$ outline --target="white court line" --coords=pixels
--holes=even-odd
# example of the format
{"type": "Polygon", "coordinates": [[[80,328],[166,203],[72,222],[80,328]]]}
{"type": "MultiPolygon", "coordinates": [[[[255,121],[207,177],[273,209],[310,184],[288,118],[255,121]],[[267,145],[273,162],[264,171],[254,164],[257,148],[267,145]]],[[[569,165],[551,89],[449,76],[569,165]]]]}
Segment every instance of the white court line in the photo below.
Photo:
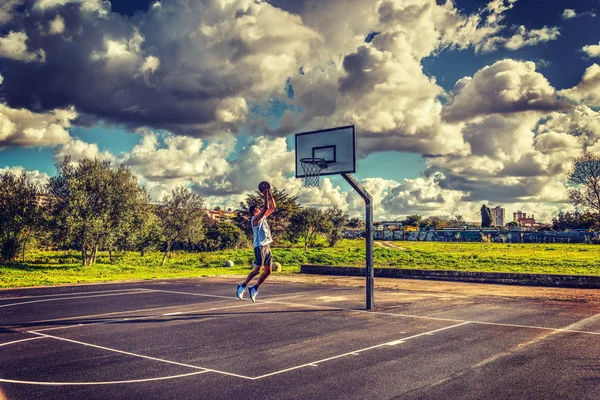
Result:
{"type": "Polygon", "coordinates": [[[204,371],[207,372],[213,372],[225,375],[237,377],[247,379],[253,379],[250,377],[213,369],[201,367],[189,364],[181,363],[164,359],[133,353],[112,348],[96,345],[89,343],[74,340],[32,331],[27,331],[29,333],[41,336],[58,340],[65,341],[86,346],[123,354],[142,358],[160,362],[182,366],[204,371]]]}
{"type": "Polygon", "coordinates": [[[262,300],[261,302],[266,303],[279,304],[302,307],[310,307],[308,308],[316,307],[344,311],[392,316],[396,317],[400,317],[432,320],[452,322],[463,322],[473,324],[510,327],[545,330],[555,331],[560,332],[577,333],[593,335],[600,335],[600,332],[586,331],[561,328],[557,328],[505,323],[500,323],[481,321],[457,319],[433,317],[405,314],[400,314],[372,311],[360,310],[318,305],[295,303],[291,303],[274,301],[262,300]]]}
{"type": "Polygon", "coordinates": [[[5,346],[6,346],[22,342],[34,340],[43,339],[43,337],[32,337],[34,338],[29,338],[18,340],[0,344],[0,347],[5,346]]]}
{"type": "Polygon", "coordinates": [[[53,330],[68,329],[80,327],[92,326],[97,325],[105,325],[124,322],[152,318],[159,318],[163,316],[179,315],[195,313],[202,313],[202,312],[219,310],[252,306],[256,306],[256,303],[245,303],[239,305],[223,307],[215,307],[208,309],[203,309],[193,310],[175,313],[159,314],[149,316],[131,317],[125,317],[115,320],[94,322],[88,323],[81,323],[72,325],[55,327],[38,329],[35,329],[35,332],[44,332],[53,330]]]}
{"type": "Polygon", "coordinates": [[[48,295],[26,296],[0,298],[0,301],[9,300],[27,299],[38,298],[56,297],[60,296],[81,295],[86,294],[107,293],[137,290],[142,290],[151,291],[151,289],[141,288],[130,288],[128,289],[118,289],[102,291],[75,292],[71,293],[50,294],[48,295]]]}
{"type": "Polygon", "coordinates": [[[181,363],[157,358],[115,349],[105,347],[88,343],[46,334],[33,331],[28,331],[28,333],[48,338],[52,338],[57,340],[69,342],[78,344],[86,346],[110,351],[128,355],[142,358],[176,365],[191,368],[202,370],[207,370],[207,369],[188,364],[181,363]]]}
{"type": "Polygon", "coordinates": [[[422,333],[400,339],[390,342],[388,342],[349,352],[331,357],[315,361],[308,363],[285,369],[252,378],[256,380],[302,368],[310,366],[313,367],[317,366],[321,363],[351,355],[356,355],[359,353],[378,348],[385,346],[392,346],[403,343],[408,340],[426,335],[431,335],[438,332],[454,328],[468,324],[468,322],[465,322],[458,324],[422,333]]]}
{"type": "MultiPolygon", "coordinates": [[[[399,317],[434,320],[452,322],[462,322],[474,324],[499,326],[525,328],[531,329],[548,330],[554,331],[586,334],[595,335],[600,335],[600,332],[584,331],[559,328],[555,328],[539,326],[534,326],[514,324],[479,321],[449,318],[433,317],[405,314],[398,314],[382,312],[362,310],[311,304],[294,303],[277,301],[263,300],[258,299],[256,303],[267,303],[303,307],[320,308],[344,311],[392,316],[399,317]]],[[[200,296],[230,298],[225,296],[207,295],[194,293],[178,292],[173,293],[194,295],[195,296],[200,296]]],[[[160,292],[165,290],[156,290],[160,292]]]]}
{"type": "Polygon", "coordinates": [[[100,385],[120,384],[124,384],[146,382],[164,380],[173,379],[185,377],[207,373],[212,371],[204,370],[184,374],[162,377],[117,381],[93,382],[54,382],[13,380],[0,378],[0,382],[11,383],[35,385],[52,386],[77,386],[100,385]]]}
{"type": "MultiPolygon", "coordinates": [[[[157,307],[124,311],[119,311],[107,313],[93,314],[78,316],[52,319],[31,321],[27,324],[34,324],[54,322],[66,322],[71,320],[80,319],[100,317],[113,315],[134,313],[138,312],[157,311],[159,310],[185,306],[191,306],[203,304],[210,304],[221,303],[225,301],[214,301],[212,302],[191,303],[187,304],[157,307]]],[[[19,325],[12,325],[8,327],[14,327],[19,325]]],[[[125,314],[123,317],[125,318],[125,314]]]]}
{"type": "MultiPolygon", "coordinates": [[[[112,296],[129,295],[150,293],[151,291],[144,289],[140,291],[127,293],[117,293],[103,294],[87,296],[74,296],[68,297],[47,299],[41,300],[35,300],[24,302],[0,305],[0,308],[10,307],[20,305],[38,303],[65,300],[85,298],[103,297],[112,296]]],[[[140,290],[138,289],[131,289],[134,290],[140,290]]]]}

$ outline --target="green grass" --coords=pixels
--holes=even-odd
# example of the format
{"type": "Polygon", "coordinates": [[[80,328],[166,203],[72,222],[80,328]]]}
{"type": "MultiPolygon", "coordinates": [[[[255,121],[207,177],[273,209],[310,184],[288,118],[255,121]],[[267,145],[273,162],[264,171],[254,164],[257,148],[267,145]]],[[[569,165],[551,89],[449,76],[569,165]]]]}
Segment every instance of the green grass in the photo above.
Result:
{"type": "MultiPolygon", "coordinates": [[[[246,275],[249,271],[249,264],[253,257],[252,249],[196,253],[177,252],[172,254],[164,266],[160,266],[163,253],[153,252],[143,257],[133,252],[116,252],[111,263],[107,253],[100,252],[96,266],[82,267],[79,252],[38,251],[26,253],[26,261],[0,265],[0,288],[15,287],[168,278],[180,278],[225,275],[246,275]],[[225,260],[234,260],[235,266],[230,268],[224,267],[225,260]]],[[[580,275],[600,275],[600,246],[581,244],[523,244],[412,242],[382,242],[392,244],[400,248],[386,248],[374,246],[374,267],[386,267],[420,269],[437,269],[469,271],[565,274],[580,275]]],[[[300,264],[307,263],[346,266],[364,266],[365,261],[364,240],[343,240],[334,248],[320,247],[305,251],[298,247],[273,248],[274,260],[282,264],[282,274],[298,273],[300,264]]]]}

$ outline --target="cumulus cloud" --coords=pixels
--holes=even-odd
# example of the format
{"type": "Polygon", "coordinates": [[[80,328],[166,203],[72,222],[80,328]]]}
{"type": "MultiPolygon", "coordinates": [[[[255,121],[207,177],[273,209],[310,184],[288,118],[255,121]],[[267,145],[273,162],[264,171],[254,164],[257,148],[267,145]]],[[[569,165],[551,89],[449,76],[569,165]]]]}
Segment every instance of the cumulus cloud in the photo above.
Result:
{"type": "Polygon", "coordinates": [[[516,50],[528,46],[533,46],[545,42],[557,39],[560,34],[558,27],[545,27],[538,29],[527,30],[525,26],[521,25],[515,34],[508,39],[504,45],[507,48],[511,50],[516,50]]]}
{"type": "Polygon", "coordinates": [[[33,8],[36,10],[46,11],[47,10],[52,10],[64,6],[68,4],[78,4],[81,10],[85,12],[96,12],[101,15],[105,15],[109,12],[110,8],[110,2],[106,0],[37,0],[33,8]]]}
{"type": "Polygon", "coordinates": [[[564,19],[568,19],[575,18],[577,15],[574,9],[565,9],[562,14],[562,16],[564,19]]]}
{"type": "Polygon", "coordinates": [[[558,93],[574,101],[588,105],[592,107],[600,107],[600,65],[594,64],[587,68],[579,84],[572,88],[563,90],[558,93]]]}
{"type": "Polygon", "coordinates": [[[86,116],[136,127],[150,126],[186,136],[204,137],[214,135],[216,131],[227,133],[241,130],[240,121],[246,118],[250,111],[248,104],[261,104],[282,90],[285,80],[310,58],[314,43],[321,43],[321,35],[304,25],[300,17],[274,7],[268,3],[248,0],[234,0],[226,2],[207,2],[166,0],[131,19],[109,12],[102,16],[78,12],[69,4],[80,4],[80,11],[110,11],[110,1],[41,0],[36,2],[29,18],[21,22],[34,48],[43,48],[58,56],[47,56],[47,65],[43,68],[8,62],[3,63],[3,74],[10,78],[5,89],[8,102],[13,106],[51,109],[73,104],[86,116]],[[37,25],[47,26],[56,16],[58,11],[65,20],[64,35],[73,39],[60,41],[39,32],[37,25]],[[65,58],[69,60],[69,69],[63,68],[65,58]]]}
{"type": "Polygon", "coordinates": [[[25,172],[28,179],[32,182],[42,186],[46,185],[49,181],[50,177],[48,174],[41,172],[37,170],[28,170],[21,166],[15,166],[9,167],[0,168],[0,175],[7,173],[11,173],[17,175],[19,175],[25,172]]]}
{"type": "Polygon", "coordinates": [[[71,138],[67,129],[71,126],[71,122],[78,116],[73,108],[67,109],[60,109],[45,113],[35,113],[25,109],[13,109],[0,102],[0,148],[10,146],[21,146],[25,147],[40,146],[53,146],[67,142],[71,138]]]}
{"type": "Polygon", "coordinates": [[[11,31],[4,37],[0,37],[0,58],[4,58],[28,62],[34,61],[41,62],[45,62],[45,51],[42,49],[32,52],[28,51],[27,43],[28,37],[25,32],[17,32],[11,31]]]}
{"type": "Polygon", "coordinates": [[[590,11],[578,13],[573,9],[565,9],[562,14],[562,18],[566,20],[575,18],[583,16],[588,16],[595,17],[596,15],[595,13],[590,11]]]}
{"type": "Polygon", "coordinates": [[[97,159],[109,161],[115,163],[115,157],[108,151],[101,152],[97,144],[93,143],[88,143],[76,138],[70,138],[67,142],[57,147],[54,153],[55,160],[58,162],[62,161],[66,156],[70,157],[72,163],[76,163],[84,158],[97,159]]]}
{"type": "Polygon", "coordinates": [[[55,35],[63,33],[65,29],[65,23],[64,19],[60,15],[56,15],[55,19],[51,20],[49,23],[49,34],[51,35],[55,35]]]}
{"type": "Polygon", "coordinates": [[[586,53],[588,57],[600,57],[600,42],[596,45],[587,45],[582,48],[582,51],[586,53]]]}
{"type": "Polygon", "coordinates": [[[495,63],[480,70],[472,77],[466,77],[457,82],[453,90],[453,95],[444,110],[444,117],[449,121],[467,120],[476,116],[496,113],[505,114],[535,110],[540,111],[550,111],[566,107],[556,99],[556,91],[542,74],[536,71],[534,62],[524,62],[507,59],[495,63]]]}
{"type": "Polygon", "coordinates": [[[4,0],[0,5],[0,26],[9,22],[14,18],[12,14],[13,10],[17,6],[22,4],[22,0],[4,0]]]}

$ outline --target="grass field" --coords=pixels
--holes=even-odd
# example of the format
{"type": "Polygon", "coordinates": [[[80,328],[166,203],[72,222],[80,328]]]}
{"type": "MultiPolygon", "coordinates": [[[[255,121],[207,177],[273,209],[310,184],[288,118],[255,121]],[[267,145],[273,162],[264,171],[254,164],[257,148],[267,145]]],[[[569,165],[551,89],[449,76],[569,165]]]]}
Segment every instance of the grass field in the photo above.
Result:
{"type": "MultiPolygon", "coordinates": [[[[48,285],[167,278],[199,277],[234,274],[239,275],[247,274],[253,254],[251,249],[201,253],[173,253],[164,267],[159,266],[163,253],[149,253],[143,257],[134,252],[118,252],[113,254],[113,263],[109,262],[108,253],[100,253],[95,266],[82,267],[79,252],[49,252],[39,251],[26,253],[26,261],[0,265],[0,284],[1,288],[48,285]],[[225,260],[232,260],[236,265],[230,268],[224,267],[225,260]]],[[[570,274],[577,275],[600,275],[600,246],[585,244],[517,244],[418,242],[376,242],[374,253],[375,267],[386,267],[420,269],[435,269],[469,271],[570,274]]],[[[305,252],[301,247],[273,248],[274,260],[282,264],[282,273],[291,274],[299,272],[299,265],[305,263],[346,266],[364,266],[364,240],[343,240],[333,248],[314,248],[305,252]]]]}

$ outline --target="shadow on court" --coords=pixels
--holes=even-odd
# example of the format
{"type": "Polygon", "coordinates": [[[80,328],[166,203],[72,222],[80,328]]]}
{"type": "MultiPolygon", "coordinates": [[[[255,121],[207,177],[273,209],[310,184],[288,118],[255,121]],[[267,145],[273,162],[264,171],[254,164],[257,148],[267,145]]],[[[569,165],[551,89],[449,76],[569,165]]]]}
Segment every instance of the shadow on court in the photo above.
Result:
{"type": "Polygon", "coordinates": [[[600,398],[600,316],[594,304],[527,298],[505,298],[486,295],[452,295],[440,292],[397,290],[376,290],[374,310],[364,311],[365,292],[358,288],[276,282],[266,282],[256,303],[234,299],[235,280],[214,278],[10,291],[0,302],[0,389],[8,399],[83,398],[163,399],[182,398],[363,399],[367,398],[448,399],[513,398],[573,399],[600,398]]]}

